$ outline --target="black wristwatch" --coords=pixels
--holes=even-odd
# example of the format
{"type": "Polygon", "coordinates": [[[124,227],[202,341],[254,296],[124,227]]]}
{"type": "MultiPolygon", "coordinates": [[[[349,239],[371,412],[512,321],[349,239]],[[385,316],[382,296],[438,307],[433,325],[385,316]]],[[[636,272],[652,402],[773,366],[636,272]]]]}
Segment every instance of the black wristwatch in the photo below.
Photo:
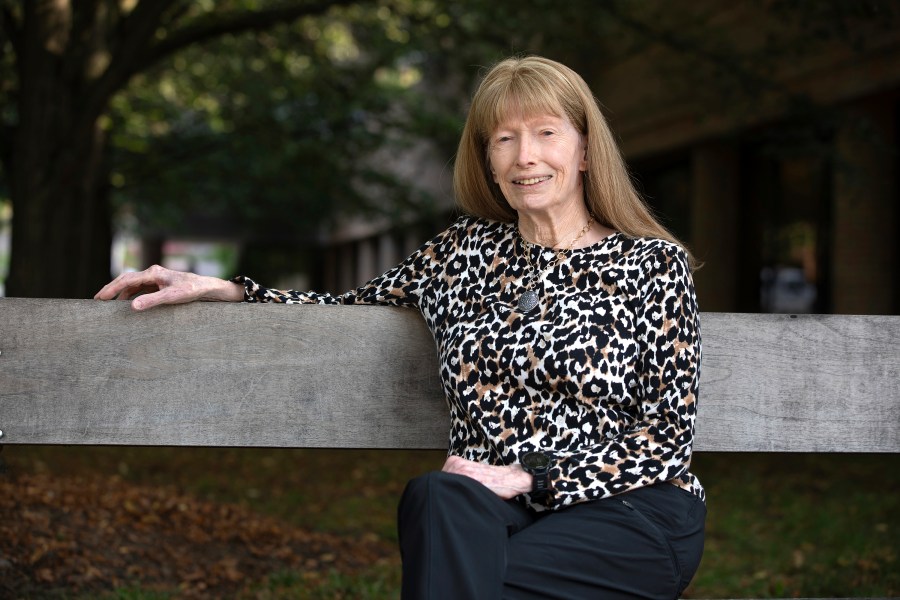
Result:
{"type": "Polygon", "coordinates": [[[533,486],[531,494],[534,499],[540,500],[546,497],[550,491],[550,480],[549,473],[552,462],[551,457],[541,452],[532,451],[521,456],[520,461],[525,471],[533,475],[533,486]]]}

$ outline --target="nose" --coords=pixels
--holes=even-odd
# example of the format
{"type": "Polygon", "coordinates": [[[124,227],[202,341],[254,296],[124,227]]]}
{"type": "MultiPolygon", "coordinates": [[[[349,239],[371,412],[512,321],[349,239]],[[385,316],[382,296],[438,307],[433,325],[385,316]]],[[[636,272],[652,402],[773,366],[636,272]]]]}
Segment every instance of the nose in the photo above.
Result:
{"type": "Polygon", "coordinates": [[[520,136],[517,157],[517,166],[522,167],[534,164],[534,154],[535,146],[529,136],[525,135],[520,136]]]}

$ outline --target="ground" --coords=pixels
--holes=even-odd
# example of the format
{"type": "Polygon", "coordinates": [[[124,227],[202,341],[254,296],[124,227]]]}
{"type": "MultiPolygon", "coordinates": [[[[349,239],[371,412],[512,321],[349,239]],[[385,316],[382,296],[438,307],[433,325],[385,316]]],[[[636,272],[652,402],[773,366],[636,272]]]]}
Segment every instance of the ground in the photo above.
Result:
{"type": "Polygon", "coordinates": [[[55,590],[90,596],[136,584],[147,590],[175,590],[183,598],[218,598],[235,596],[274,573],[290,571],[314,584],[332,569],[347,574],[375,565],[397,562],[395,546],[369,534],[354,538],[310,531],[272,517],[261,516],[243,506],[200,500],[167,487],[134,485],[117,476],[61,476],[45,474],[24,474],[0,479],[0,598],[27,598],[52,596],[55,590]]]}
{"type": "MultiPolygon", "coordinates": [[[[407,479],[443,464],[442,451],[343,450],[218,448],[9,446],[0,452],[0,599],[143,600],[234,598],[245,600],[332,600],[336,599],[393,600],[399,597],[400,563],[396,537],[396,505],[407,479]]],[[[889,597],[900,595],[900,494],[900,455],[698,453],[692,468],[706,487],[709,500],[705,552],[699,571],[684,598],[889,597]]]]}

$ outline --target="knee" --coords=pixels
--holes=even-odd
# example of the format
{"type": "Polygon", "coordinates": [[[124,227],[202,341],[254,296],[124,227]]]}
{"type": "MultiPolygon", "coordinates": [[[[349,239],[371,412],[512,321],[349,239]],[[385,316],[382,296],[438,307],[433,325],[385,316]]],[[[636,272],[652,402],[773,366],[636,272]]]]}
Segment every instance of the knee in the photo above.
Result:
{"type": "Polygon", "coordinates": [[[400,499],[397,512],[398,524],[401,534],[401,540],[404,536],[403,532],[410,527],[421,527],[423,517],[431,512],[429,508],[433,506],[436,500],[439,504],[444,495],[439,491],[444,485],[445,473],[437,471],[424,474],[409,481],[400,499]]]}
{"type": "Polygon", "coordinates": [[[475,506],[491,500],[496,501],[496,496],[477,481],[463,475],[438,471],[432,471],[409,481],[400,500],[398,511],[400,518],[404,515],[421,514],[427,507],[439,509],[443,507],[475,506]]]}
{"type": "Polygon", "coordinates": [[[427,501],[430,488],[432,487],[431,480],[435,478],[435,472],[430,472],[412,479],[408,482],[400,499],[398,510],[398,515],[402,521],[403,517],[411,512],[418,512],[427,501]]]}
{"type": "Polygon", "coordinates": [[[436,495],[441,497],[449,487],[458,486],[459,482],[455,480],[460,476],[440,471],[432,471],[412,479],[407,484],[404,492],[401,498],[401,505],[411,503],[418,503],[426,500],[436,495]]]}

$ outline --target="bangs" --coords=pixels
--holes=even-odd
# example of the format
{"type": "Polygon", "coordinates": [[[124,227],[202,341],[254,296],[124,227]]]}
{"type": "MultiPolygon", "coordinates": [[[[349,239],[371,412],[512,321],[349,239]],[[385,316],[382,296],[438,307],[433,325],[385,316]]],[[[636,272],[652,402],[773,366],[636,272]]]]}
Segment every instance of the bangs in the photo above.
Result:
{"type": "Polygon", "coordinates": [[[564,108],[564,101],[560,94],[544,77],[527,69],[518,69],[501,81],[495,81],[488,89],[482,90],[483,96],[480,100],[480,109],[477,121],[477,128],[483,140],[487,140],[501,124],[511,119],[521,118],[526,119],[539,116],[550,115],[560,118],[566,118],[578,127],[571,115],[564,108]]]}

